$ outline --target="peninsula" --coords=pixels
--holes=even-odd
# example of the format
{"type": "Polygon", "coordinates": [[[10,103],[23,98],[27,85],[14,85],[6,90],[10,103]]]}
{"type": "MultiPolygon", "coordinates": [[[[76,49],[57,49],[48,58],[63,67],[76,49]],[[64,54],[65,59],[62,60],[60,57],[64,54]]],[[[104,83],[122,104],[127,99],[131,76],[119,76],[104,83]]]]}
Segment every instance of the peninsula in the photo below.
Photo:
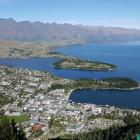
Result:
{"type": "Polygon", "coordinates": [[[81,89],[106,89],[110,90],[108,89],[121,90],[133,90],[138,89],[140,88],[139,83],[129,78],[117,77],[118,78],[114,77],[111,77],[113,78],[109,78],[98,80],[90,79],[86,79],[72,80],[71,83],[63,84],[53,83],[48,89],[48,91],[60,89],[64,89],[65,93],[66,94],[70,94],[69,92],[74,90],[81,89]]]}
{"type": "Polygon", "coordinates": [[[66,58],[64,59],[63,59],[53,64],[54,68],[71,69],[85,70],[92,71],[106,71],[118,69],[116,68],[118,67],[112,64],[105,63],[97,61],[82,60],[78,58],[66,58]]]}
{"type": "Polygon", "coordinates": [[[52,41],[41,43],[31,43],[14,42],[8,41],[2,40],[4,41],[0,41],[0,58],[20,58],[39,57],[51,57],[60,58],[61,60],[53,64],[54,68],[69,69],[85,70],[92,71],[105,71],[116,70],[117,68],[117,66],[112,64],[96,61],[82,60],[76,57],[69,56],[53,51],[53,50],[59,46],[59,47],[68,46],[75,44],[81,44],[81,45],[85,43],[84,41],[78,40],[56,41],[52,41]]]}

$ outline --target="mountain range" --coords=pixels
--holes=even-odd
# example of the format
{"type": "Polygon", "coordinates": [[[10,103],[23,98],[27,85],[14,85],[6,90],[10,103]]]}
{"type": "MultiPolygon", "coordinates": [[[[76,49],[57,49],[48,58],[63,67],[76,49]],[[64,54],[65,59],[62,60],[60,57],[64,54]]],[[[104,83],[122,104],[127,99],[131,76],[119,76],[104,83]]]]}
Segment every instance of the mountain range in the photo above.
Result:
{"type": "Polygon", "coordinates": [[[24,21],[18,22],[11,18],[6,19],[0,18],[0,38],[1,40],[20,41],[29,41],[38,42],[54,40],[60,40],[75,39],[79,39],[95,43],[121,42],[136,41],[140,41],[140,30],[136,29],[131,29],[116,27],[110,27],[94,26],[74,25],[66,23],[65,24],[49,23],[45,23],[37,21],[37,22],[24,21]]]}

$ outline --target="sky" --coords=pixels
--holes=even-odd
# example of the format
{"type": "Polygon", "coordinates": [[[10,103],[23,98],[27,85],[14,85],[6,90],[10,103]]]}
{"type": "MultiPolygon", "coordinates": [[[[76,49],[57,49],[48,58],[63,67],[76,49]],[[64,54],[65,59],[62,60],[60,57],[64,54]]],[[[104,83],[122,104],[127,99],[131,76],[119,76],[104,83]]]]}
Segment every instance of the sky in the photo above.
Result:
{"type": "Polygon", "coordinates": [[[32,21],[52,22],[61,23],[82,24],[84,25],[103,26],[125,27],[127,28],[136,28],[140,29],[140,0],[0,0],[0,18],[12,18],[18,21],[23,21],[27,20],[32,21]]]}

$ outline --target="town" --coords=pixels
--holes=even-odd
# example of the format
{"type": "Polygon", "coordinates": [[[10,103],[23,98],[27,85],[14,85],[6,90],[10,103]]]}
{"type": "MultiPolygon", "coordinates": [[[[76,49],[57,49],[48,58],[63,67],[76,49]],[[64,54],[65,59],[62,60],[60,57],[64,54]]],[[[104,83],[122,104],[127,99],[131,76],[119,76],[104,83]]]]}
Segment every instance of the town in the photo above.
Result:
{"type": "Polygon", "coordinates": [[[10,118],[15,118],[15,121],[17,121],[17,125],[20,124],[25,132],[27,137],[33,139],[37,137],[47,136],[49,138],[54,138],[66,134],[77,134],[81,132],[87,132],[94,129],[106,129],[112,126],[124,126],[126,125],[123,119],[126,115],[130,113],[134,115],[139,115],[140,113],[139,111],[127,109],[122,109],[117,107],[111,106],[106,105],[106,106],[92,104],[88,104],[76,103],[69,100],[69,96],[73,90],[71,89],[66,92],[64,88],[58,89],[52,89],[51,87],[54,83],[64,85],[74,83],[74,80],[70,80],[56,77],[47,72],[42,72],[33,70],[9,67],[0,65],[0,114],[8,116],[10,118]]]}

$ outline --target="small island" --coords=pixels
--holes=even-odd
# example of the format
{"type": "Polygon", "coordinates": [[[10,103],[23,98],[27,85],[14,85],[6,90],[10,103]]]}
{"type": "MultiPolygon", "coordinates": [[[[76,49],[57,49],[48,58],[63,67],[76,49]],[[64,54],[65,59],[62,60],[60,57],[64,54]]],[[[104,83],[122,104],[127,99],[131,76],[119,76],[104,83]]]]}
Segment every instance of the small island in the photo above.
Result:
{"type": "Polygon", "coordinates": [[[109,71],[117,69],[117,66],[112,64],[105,63],[97,61],[82,60],[78,58],[65,58],[53,64],[54,68],[61,69],[76,69],[80,70],[95,71],[109,71]]]}

